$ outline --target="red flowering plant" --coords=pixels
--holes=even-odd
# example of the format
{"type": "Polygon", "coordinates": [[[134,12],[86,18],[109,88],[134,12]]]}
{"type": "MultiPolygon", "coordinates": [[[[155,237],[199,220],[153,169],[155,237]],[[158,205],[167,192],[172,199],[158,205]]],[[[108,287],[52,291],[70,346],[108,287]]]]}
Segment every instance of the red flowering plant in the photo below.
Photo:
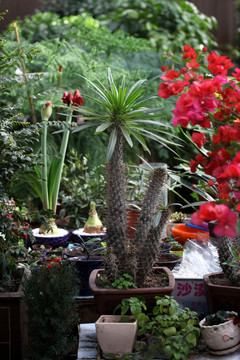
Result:
{"type": "Polygon", "coordinates": [[[199,152],[190,162],[190,168],[193,173],[201,169],[209,178],[207,185],[208,189],[216,189],[214,201],[203,203],[197,212],[192,215],[192,222],[198,226],[204,221],[215,220],[217,224],[214,229],[215,235],[233,238],[239,234],[240,190],[240,85],[240,68],[235,67],[227,56],[221,56],[212,51],[208,53],[207,48],[203,47],[200,51],[185,45],[183,49],[183,54],[180,61],[173,56],[173,62],[177,63],[178,70],[172,68],[161,67],[165,74],[159,77],[164,81],[159,85],[159,96],[166,99],[172,96],[177,96],[171,122],[173,126],[181,126],[192,131],[189,140],[199,152]]]}
{"type": "Polygon", "coordinates": [[[63,132],[61,144],[58,154],[54,157],[52,159],[48,153],[48,148],[47,144],[48,140],[48,127],[52,125],[57,125],[57,123],[53,123],[49,121],[52,113],[52,105],[50,101],[44,105],[41,112],[42,120],[41,147],[42,163],[40,167],[35,166],[35,171],[37,175],[31,176],[31,174],[25,174],[25,178],[29,181],[31,185],[42,202],[43,210],[50,210],[49,215],[50,219],[40,227],[39,234],[51,235],[52,234],[58,234],[58,229],[54,219],[52,217],[56,215],[58,197],[64,164],[68,143],[74,108],[75,109],[83,104],[83,99],[78,89],[73,93],[64,92],[62,98],[63,103],[68,105],[62,107],[67,109],[67,115],[65,124],[60,124],[64,126],[64,130],[59,130],[55,132],[63,132]]]}

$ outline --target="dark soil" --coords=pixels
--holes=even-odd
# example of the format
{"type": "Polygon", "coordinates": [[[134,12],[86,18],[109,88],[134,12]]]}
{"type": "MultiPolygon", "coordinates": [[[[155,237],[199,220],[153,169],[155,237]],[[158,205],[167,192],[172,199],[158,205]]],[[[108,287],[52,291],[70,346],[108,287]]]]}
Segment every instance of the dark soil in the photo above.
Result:
{"type": "Polygon", "coordinates": [[[220,273],[222,274],[211,275],[211,283],[215,285],[228,286],[233,286],[230,280],[226,277],[224,273],[220,273]]]}
{"type": "Polygon", "coordinates": [[[0,291],[3,292],[17,292],[21,282],[23,273],[23,271],[22,269],[14,273],[14,274],[10,282],[5,282],[1,284],[1,287],[4,289],[0,291]]]}
{"type": "MultiPolygon", "coordinates": [[[[169,282],[168,277],[164,271],[158,270],[160,271],[151,274],[146,280],[143,286],[144,287],[164,287],[169,286],[169,282]]],[[[102,288],[111,288],[111,284],[107,278],[106,274],[105,272],[101,272],[99,277],[96,279],[96,283],[97,287],[102,288]]]]}

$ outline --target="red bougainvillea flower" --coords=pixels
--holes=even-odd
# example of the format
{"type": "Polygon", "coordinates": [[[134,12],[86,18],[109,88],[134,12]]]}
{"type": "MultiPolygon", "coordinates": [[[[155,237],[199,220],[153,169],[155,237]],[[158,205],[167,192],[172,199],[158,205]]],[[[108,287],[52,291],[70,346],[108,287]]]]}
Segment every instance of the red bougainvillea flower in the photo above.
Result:
{"type": "Polygon", "coordinates": [[[200,148],[205,144],[206,140],[206,138],[204,134],[197,132],[193,132],[192,136],[191,137],[192,141],[200,148]]]}
{"type": "Polygon", "coordinates": [[[203,221],[207,221],[218,220],[217,224],[214,228],[215,235],[219,236],[223,236],[234,237],[237,235],[236,231],[237,215],[234,211],[229,209],[225,204],[216,205],[213,201],[205,204],[200,207],[199,211],[193,214],[191,218],[192,223],[196,225],[200,225],[203,221]]]}
{"type": "Polygon", "coordinates": [[[207,59],[209,63],[208,67],[209,71],[213,74],[227,75],[227,70],[234,66],[233,65],[230,58],[229,60],[227,57],[228,56],[220,56],[216,54],[216,53],[212,51],[211,54],[208,55],[207,59]]]}
{"type": "Polygon", "coordinates": [[[161,79],[165,81],[171,81],[180,76],[180,73],[178,71],[170,70],[172,69],[167,69],[167,71],[166,75],[164,75],[160,76],[161,79]]]}
{"type": "Polygon", "coordinates": [[[220,206],[224,206],[225,210],[219,218],[219,220],[217,224],[214,229],[214,231],[215,235],[220,236],[226,236],[232,238],[236,237],[237,235],[236,226],[238,217],[235,211],[229,209],[226,205],[218,205],[220,206]]]}
{"type": "Polygon", "coordinates": [[[219,195],[218,193],[219,198],[223,199],[224,200],[230,199],[229,198],[229,194],[232,190],[228,182],[226,181],[224,182],[219,184],[218,187],[219,195]]]}
{"type": "Polygon", "coordinates": [[[58,65],[58,71],[61,72],[63,71],[63,67],[60,65],[58,65]]]}
{"type": "Polygon", "coordinates": [[[235,69],[235,73],[232,73],[232,76],[234,76],[238,82],[239,80],[240,82],[240,68],[235,68],[234,71],[235,69]]]}
{"type": "Polygon", "coordinates": [[[235,179],[240,178],[240,166],[233,164],[229,164],[224,171],[219,177],[222,179],[231,178],[231,179],[235,179]]]}
{"type": "Polygon", "coordinates": [[[215,233],[220,236],[225,235],[231,237],[236,236],[236,225],[240,210],[240,153],[239,149],[240,135],[240,68],[236,67],[231,71],[233,65],[231,60],[226,56],[221,56],[212,51],[209,55],[206,47],[197,50],[186,44],[183,48],[182,60],[178,61],[177,69],[169,70],[162,76],[158,94],[163,98],[168,98],[175,95],[179,95],[176,101],[171,122],[173,126],[190,127],[192,141],[198,146],[200,152],[188,163],[192,172],[196,172],[198,168],[204,171],[207,176],[211,176],[207,188],[204,180],[201,188],[214,196],[215,202],[207,203],[198,210],[192,217],[193,222],[200,224],[204,221],[217,220],[217,224],[215,233]],[[200,127],[209,129],[207,137],[201,132],[200,127]],[[227,75],[233,75],[229,79],[227,75]]]}

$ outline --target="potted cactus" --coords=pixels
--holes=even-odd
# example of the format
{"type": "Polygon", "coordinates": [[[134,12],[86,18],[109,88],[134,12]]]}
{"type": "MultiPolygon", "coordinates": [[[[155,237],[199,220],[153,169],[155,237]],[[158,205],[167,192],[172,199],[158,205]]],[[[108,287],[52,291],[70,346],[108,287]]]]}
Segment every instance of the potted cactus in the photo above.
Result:
{"type": "MultiPolygon", "coordinates": [[[[240,273],[239,254],[236,249],[240,249],[240,235],[234,238],[224,237],[211,236],[216,242],[220,264],[223,272],[207,274],[203,277],[207,297],[210,303],[212,313],[214,313],[219,310],[234,311],[240,314],[240,273]],[[239,260],[235,260],[237,256],[239,260]]],[[[213,235],[212,231],[212,224],[209,224],[210,235],[213,235]]]]}
{"type": "MultiPolygon", "coordinates": [[[[116,280],[127,274],[131,276],[133,283],[139,292],[143,288],[149,288],[153,291],[150,277],[153,273],[153,266],[161,236],[161,232],[169,218],[169,210],[167,206],[163,207],[159,203],[162,188],[166,182],[168,172],[163,168],[156,168],[153,172],[141,206],[141,211],[133,240],[127,237],[126,204],[126,180],[124,158],[124,148],[126,144],[133,146],[133,139],[140,143],[144,149],[149,151],[144,138],[152,139],[167,145],[168,141],[160,136],[161,129],[156,134],[156,127],[164,125],[157,121],[156,109],[147,108],[150,99],[143,99],[142,92],[144,80],[140,80],[131,87],[127,89],[124,78],[119,88],[115,84],[109,68],[108,73],[108,89],[100,81],[96,84],[87,79],[83,78],[91,87],[94,92],[94,96],[84,95],[85,99],[95,102],[95,107],[82,106],[79,110],[84,117],[84,122],[79,124],[74,133],[96,125],[96,133],[108,132],[109,140],[107,151],[107,205],[105,270],[94,270],[90,276],[90,287],[97,301],[104,293],[104,303],[107,304],[106,296],[107,288],[116,280]],[[103,271],[105,275],[103,290],[96,285],[95,277],[103,279],[103,271]]],[[[163,268],[164,278],[169,277],[164,294],[171,294],[174,287],[174,278],[170,270],[163,268]]],[[[108,289],[112,296],[117,293],[123,292],[122,296],[133,296],[127,292],[134,289],[124,289],[117,291],[113,289],[108,289]]],[[[106,314],[112,312],[115,305],[120,302],[117,298],[110,308],[98,309],[99,313],[106,314]]],[[[158,295],[161,289],[155,288],[158,295]]]]}

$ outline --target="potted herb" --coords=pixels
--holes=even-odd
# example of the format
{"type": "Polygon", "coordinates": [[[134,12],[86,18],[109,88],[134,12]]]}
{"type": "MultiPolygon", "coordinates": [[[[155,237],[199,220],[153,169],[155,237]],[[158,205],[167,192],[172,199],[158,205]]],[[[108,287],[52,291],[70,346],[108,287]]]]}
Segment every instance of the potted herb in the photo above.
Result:
{"type": "MultiPolygon", "coordinates": [[[[108,73],[108,89],[101,82],[95,83],[82,77],[90,85],[94,95],[84,95],[87,100],[94,102],[95,107],[83,106],[80,111],[86,121],[78,126],[73,132],[96,126],[96,133],[106,132],[109,136],[109,141],[107,151],[107,200],[106,241],[105,272],[108,285],[112,283],[126,273],[132,276],[134,284],[140,289],[150,287],[149,278],[152,272],[161,232],[169,216],[169,211],[167,207],[162,207],[156,216],[156,210],[159,204],[159,196],[166,181],[167,174],[165,168],[156,168],[153,172],[141,208],[141,213],[136,228],[134,239],[129,239],[127,235],[126,214],[126,184],[124,158],[124,149],[126,145],[133,146],[133,140],[137,141],[145,150],[149,151],[145,139],[153,139],[164,145],[170,144],[168,140],[160,136],[162,129],[153,129],[164,125],[156,120],[156,113],[158,109],[148,107],[152,99],[143,96],[142,88],[144,80],[139,81],[130,87],[125,86],[125,77],[117,88],[109,68],[108,73]]],[[[90,286],[96,297],[96,286],[94,277],[96,273],[90,275],[90,286]]],[[[171,292],[174,286],[174,279],[168,283],[166,291],[171,292]]],[[[167,270],[165,277],[170,275],[167,270]]],[[[104,288],[105,299],[106,304],[106,293],[104,288]]]]}
{"type": "Polygon", "coordinates": [[[214,314],[210,314],[199,322],[202,337],[204,341],[210,350],[210,352],[216,355],[221,355],[228,354],[235,351],[238,347],[240,340],[240,328],[238,316],[237,312],[232,312],[221,310],[214,314]]]}
{"type": "Polygon", "coordinates": [[[178,303],[170,296],[160,297],[156,295],[154,307],[150,311],[142,299],[135,297],[125,298],[115,309],[116,313],[120,308],[122,316],[129,313],[133,315],[137,319],[138,327],[138,335],[137,340],[141,341],[140,353],[144,351],[144,359],[165,358],[173,360],[182,359],[187,360],[190,349],[196,346],[197,340],[200,334],[200,331],[198,327],[198,320],[197,313],[188,309],[188,308],[181,309],[178,303]]]}

